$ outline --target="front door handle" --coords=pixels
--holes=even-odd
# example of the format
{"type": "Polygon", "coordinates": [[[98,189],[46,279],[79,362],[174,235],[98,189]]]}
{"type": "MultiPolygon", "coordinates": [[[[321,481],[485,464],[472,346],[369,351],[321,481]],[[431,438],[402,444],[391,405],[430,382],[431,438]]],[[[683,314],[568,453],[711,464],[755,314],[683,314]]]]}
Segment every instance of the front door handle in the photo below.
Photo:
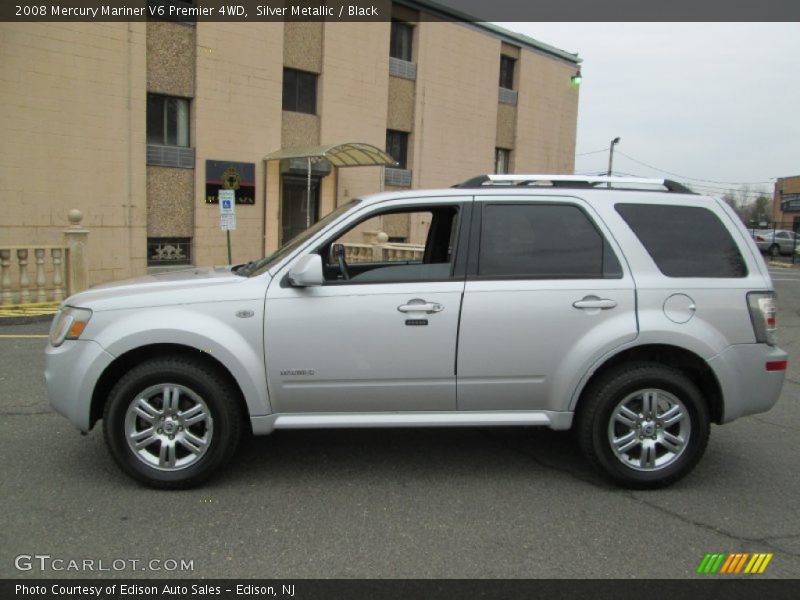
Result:
{"type": "Polygon", "coordinates": [[[613,300],[609,299],[600,298],[596,296],[587,296],[582,299],[573,303],[573,307],[580,309],[597,309],[606,310],[611,309],[617,306],[617,302],[613,300]]]}
{"type": "Polygon", "coordinates": [[[416,299],[409,300],[407,304],[401,305],[397,307],[397,310],[404,313],[415,312],[434,313],[441,312],[444,308],[444,306],[438,303],[431,303],[419,298],[414,298],[416,299]]]}

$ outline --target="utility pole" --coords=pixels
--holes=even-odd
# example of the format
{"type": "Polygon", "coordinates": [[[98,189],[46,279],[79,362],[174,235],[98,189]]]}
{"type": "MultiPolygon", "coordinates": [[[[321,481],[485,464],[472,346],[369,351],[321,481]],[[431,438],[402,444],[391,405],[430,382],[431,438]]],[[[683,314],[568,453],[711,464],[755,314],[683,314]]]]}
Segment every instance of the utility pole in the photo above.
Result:
{"type": "Polygon", "coordinates": [[[620,137],[616,137],[610,142],[609,157],[607,176],[611,176],[612,174],[613,156],[615,144],[616,145],[619,143],[621,139],[620,137]]]}

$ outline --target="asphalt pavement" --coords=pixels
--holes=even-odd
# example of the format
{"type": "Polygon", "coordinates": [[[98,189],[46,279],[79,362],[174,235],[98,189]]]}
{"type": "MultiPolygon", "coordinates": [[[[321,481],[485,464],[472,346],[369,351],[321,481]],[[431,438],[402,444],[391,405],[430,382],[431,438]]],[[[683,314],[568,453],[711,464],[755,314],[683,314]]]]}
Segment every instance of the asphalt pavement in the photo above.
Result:
{"type": "Polygon", "coordinates": [[[635,492],[619,489],[595,473],[583,460],[570,434],[539,429],[450,429],[280,432],[246,441],[227,470],[201,489],[177,492],[154,491],[135,484],[120,472],[105,449],[100,426],[84,437],[48,406],[43,380],[43,352],[48,323],[0,326],[0,455],[2,459],[0,530],[0,577],[206,577],[316,578],[387,577],[422,578],[526,577],[691,578],[707,552],[767,552],[775,554],[762,577],[800,577],[800,361],[800,270],[774,269],[778,293],[780,346],[790,353],[790,367],[781,400],[770,412],[713,428],[706,456],[691,475],[666,490],[635,492]],[[71,561],[92,561],[90,570],[71,570],[71,561]]]}

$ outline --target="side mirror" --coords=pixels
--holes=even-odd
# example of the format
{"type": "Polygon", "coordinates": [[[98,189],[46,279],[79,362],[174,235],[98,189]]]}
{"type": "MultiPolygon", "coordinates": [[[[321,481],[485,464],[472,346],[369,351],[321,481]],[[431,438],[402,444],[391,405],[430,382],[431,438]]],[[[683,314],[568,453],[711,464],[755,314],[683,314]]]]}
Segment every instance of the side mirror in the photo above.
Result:
{"type": "Polygon", "coordinates": [[[343,244],[339,243],[335,243],[330,246],[329,255],[329,265],[339,265],[339,258],[345,256],[345,248],[343,244]]]}
{"type": "Polygon", "coordinates": [[[322,263],[322,257],[317,254],[309,254],[299,259],[292,267],[289,272],[288,277],[289,283],[295,287],[304,287],[321,286],[324,282],[322,263]]]}

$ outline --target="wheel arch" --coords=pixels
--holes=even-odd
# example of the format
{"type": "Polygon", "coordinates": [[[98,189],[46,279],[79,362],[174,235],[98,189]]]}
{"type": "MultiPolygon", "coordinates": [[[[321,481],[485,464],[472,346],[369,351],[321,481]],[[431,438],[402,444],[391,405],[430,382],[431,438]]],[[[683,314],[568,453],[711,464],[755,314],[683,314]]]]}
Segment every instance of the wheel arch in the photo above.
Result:
{"type": "Polygon", "coordinates": [[[165,343],[157,343],[138,347],[122,354],[106,367],[95,385],[91,400],[89,428],[91,429],[102,417],[105,405],[112,388],[124,373],[148,360],[166,357],[174,358],[179,357],[189,358],[212,370],[230,386],[245,415],[249,414],[245,396],[236,379],[224,364],[211,354],[183,344],[165,343]]]}
{"type": "Polygon", "coordinates": [[[658,363],[678,369],[686,375],[700,390],[708,405],[709,412],[712,422],[720,425],[724,420],[724,400],[721,386],[713,370],[704,359],[695,353],[682,347],[665,344],[648,344],[628,348],[608,358],[597,367],[578,392],[575,413],[579,412],[584,404],[585,397],[594,382],[610,371],[626,363],[646,361],[658,363]]]}

